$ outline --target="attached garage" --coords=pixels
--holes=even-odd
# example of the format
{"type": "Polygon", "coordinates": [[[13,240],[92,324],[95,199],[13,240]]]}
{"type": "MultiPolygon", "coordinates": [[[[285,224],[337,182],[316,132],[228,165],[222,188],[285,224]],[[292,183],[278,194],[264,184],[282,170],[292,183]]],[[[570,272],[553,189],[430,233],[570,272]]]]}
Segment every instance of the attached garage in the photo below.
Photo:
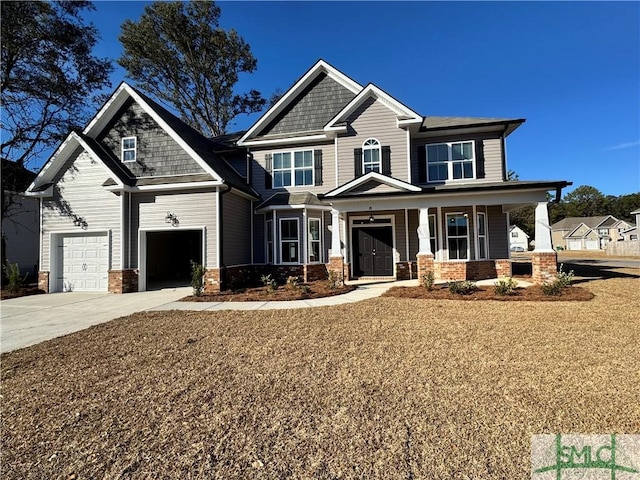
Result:
{"type": "Polygon", "coordinates": [[[568,250],[581,250],[582,248],[582,244],[581,240],[569,240],[567,246],[568,246],[568,250]]]}
{"type": "Polygon", "coordinates": [[[140,290],[151,290],[160,288],[189,285],[191,278],[191,261],[203,264],[203,230],[172,229],[172,230],[151,231],[141,232],[141,267],[140,290]]]}
{"type": "Polygon", "coordinates": [[[54,291],[86,291],[95,292],[108,291],[109,252],[109,237],[107,232],[87,233],[73,233],[55,234],[52,243],[52,272],[55,272],[54,291]]]}
{"type": "Polygon", "coordinates": [[[597,240],[586,240],[586,249],[589,250],[598,250],[599,248],[599,241],[597,240]]]}

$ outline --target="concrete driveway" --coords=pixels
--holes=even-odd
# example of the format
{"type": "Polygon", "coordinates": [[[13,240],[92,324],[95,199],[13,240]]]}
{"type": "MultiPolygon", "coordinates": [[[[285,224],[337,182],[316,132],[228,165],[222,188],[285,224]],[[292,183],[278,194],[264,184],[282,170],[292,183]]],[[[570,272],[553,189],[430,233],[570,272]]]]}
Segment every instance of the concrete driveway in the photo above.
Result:
{"type": "Polygon", "coordinates": [[[137,312],[156,308],[175,301],[191,293],[191,287],[182,287],[145,292],[125,294],[121,295],[104,293],[87,293],[77,292],[48,294],[29,296],[0,301],[0,352],[4,353],[84,329],[90,326],[102,323],[137,312]]]}

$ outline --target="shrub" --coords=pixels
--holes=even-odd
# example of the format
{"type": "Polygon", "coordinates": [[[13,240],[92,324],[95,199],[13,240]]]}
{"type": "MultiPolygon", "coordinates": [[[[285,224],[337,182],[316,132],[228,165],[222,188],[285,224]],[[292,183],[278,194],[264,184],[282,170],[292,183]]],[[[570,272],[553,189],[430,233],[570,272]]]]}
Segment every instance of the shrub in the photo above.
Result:
{"type": "Polygon", "coordinates": [[[261,277],[261,281],[264,286],[268,288],[268,290],[272,292],[277,290],[278,286],[278,281],[273,278],[271,274],[266,274],[268,275],[262,275],[261,277]]]}
{"type": "Polygon", "coordinates": [[[426,274],[422,276],[422,286],[428,291],[432,291],[434,287],[434,275],[433,271],[429,270],[426,274]]]}
{"type": "Polygon", "coordinates": [[[553,281],[549,282],[544,282],[541,286],[542,292],[546,295],[550,295],[554,296],[561,295],[563,289],[570,287],[574,277],[574,271],[566,272],[563,271],[563,267],[562,263],[557,274],[557,275],[553,281]]]}
{"type": "Polygon", "coordinates": [[[204,290],[204,275],[205,269],[203,265],[195,262],[192,259],[191,264],[191,286],[193,290],[193,295],[197,297],[201,296],[204,290]]]}
{"type": "Polygon", "coordinates": [[[24,285],[28,276],[28,272],[24,277],[21,277],[18,263],[12,264],[8,262],[3,267],[3,271],[7,279],[7,289],[11,292],[16,292],[21,289],[24,285]]]}
{"type": "Polygon", "coordinates": [[[297,276],[288,276],[286,280],[286,285],[287,289],[292,290],[298,290],[300,286],[299,279],[297,276]]]}
{"type": "Polygon", "coordinates": [[[343,286],[343,281],[340,275],[336,272],[332,270],[331,269],[328,273],[327,283],[330,290],[333,290],[343,286]]]}
{"type": "Polygon", "coordinates": [[[473,282],[469,281],[451,281],[449,284],[449,291],[454,294],[465,295],[470,294],[478,289],[477,285],[473,282]]]}
{"type": "Polygon", "coordinates": [[[498,280],[494,285],[494,292],[498,295],[515,295],[515,290],[517,286],[517,281],[511,277],[506,278],[498,280]]]}

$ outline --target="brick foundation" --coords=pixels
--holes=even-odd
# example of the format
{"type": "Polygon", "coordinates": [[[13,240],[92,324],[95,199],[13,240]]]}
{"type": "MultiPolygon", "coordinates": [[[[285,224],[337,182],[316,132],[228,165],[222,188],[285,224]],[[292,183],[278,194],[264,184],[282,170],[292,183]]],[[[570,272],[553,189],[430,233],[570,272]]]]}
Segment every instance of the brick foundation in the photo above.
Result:
{"type": "Polygon", "coordinates": [[[138,271],[131,269],[125,270],[112,270],[108,272],[108,289],[109,293],[115,293],[119,294],[137,292],[138,290],[138,271]]]}
{"type": "Polygon", "coordinates": [[[532,281],[536,284],[541,284],[547,281],[549,281],[556,277],[557,273],[557,256],[556,252],[536,252],[535,249],[532,255],[532,281]]]}
{"type": "Polygon", "coordinates": [[[38,289],[44,291],[45,293],[49,293],[49,280],[50,272],[46,271],[39,271],[38,274],[38,289]]]}
{"type": "Polygon", "coordinates": [[[457,281],[466,280],[475,281],[507,276],[511,276],[511,261],[506,259],[498,260],[482,260],[463,262],[465,261],[450,261],[434,262],[434,271],[436,280],[443,280],[447,281],[452,280],[457,281]]]}
{"type": "Polygon", "coordinates": [[[396,262],[396,280],[410,280],[412,277],[411,266],[411,262],[396,262]]]}
{"type": "Polygon", "coordinates": [[[220,269],[215,268],[213,269],[206,269],[204,275],[204,293],[216,293],[221,290],[221,286],[220,269]]]}
{"type": "Polygon", "coordinates": [[[327,280],[327,265],[323,264],[311,264],[307,265],[304,265],[304,282],[311,282],[323,280],[327,280]]]}
{"type": "Polygon", "coordinates": [[[495,268],[497,277],[512,277],[512,264],[511,260],[502,259],[504,260],[495,260],[495,268]]]}
{"type": "Polygon", "coordinates": [[[434,268],[434,258],[433,254],[419,254],[416,256],[416,260],[417,267],[416,274],[417,278],[421,281],[424,276],[427,275],[427,272],[432,271],[434,274],[434,278],[436,275],[434,268]]]}

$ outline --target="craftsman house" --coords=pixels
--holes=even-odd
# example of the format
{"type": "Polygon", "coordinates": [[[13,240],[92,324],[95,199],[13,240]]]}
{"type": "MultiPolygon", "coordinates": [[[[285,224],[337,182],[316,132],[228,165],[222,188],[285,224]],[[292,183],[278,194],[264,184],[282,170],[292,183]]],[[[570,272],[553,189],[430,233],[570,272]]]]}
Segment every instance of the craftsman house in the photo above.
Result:
{"type": "Polygon", "coordinates": [[[143,290],[178,280],[188,284],[190,261],[205,265],[206,290],[225,288],[247,275],[265,271],[312,280],[325,277],[329,269],[346,278],[415,279],[431,271],[440,279],[479,279],[510,275],[509,211],[530,204],[537,206],[533,275],[536,282],[556,274],[556,257],[552,248],[547,209],[547,195],[550,190],[558,199],[567,181],[507,181],[505,141],[525,120],[421,116],[373,84],[362,86],[321,59],[245,132],[208,140],[151,99],[123,82],[84,130],[71,132],[29,187],[28,194],[39,198],[42,218],[40,284],[49,291],[78,290],[107,290],[113,292],[143,290]]]}

